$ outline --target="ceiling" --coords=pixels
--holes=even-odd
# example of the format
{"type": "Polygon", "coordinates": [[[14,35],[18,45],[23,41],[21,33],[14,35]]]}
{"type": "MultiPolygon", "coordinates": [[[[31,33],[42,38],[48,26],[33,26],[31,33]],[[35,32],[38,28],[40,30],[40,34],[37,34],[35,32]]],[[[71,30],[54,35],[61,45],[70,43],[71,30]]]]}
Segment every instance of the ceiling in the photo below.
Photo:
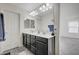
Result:
{"type": "MultiPolygon", "coordinates": [[[[24,9],[30,13],[31,12],[38,8],[43,4],[45,3],[10,3],[8,4],[13,5],[20,8],[24,9]]],[[[41,17],[49,13],[50,13],[50,14],[54,11],[50,10],[47,12],[41,13],[37,16],[41,16],[41,17]]]]}
{"type": "Polygon", "coordinates": [[[42,3],[11,3],[11,5],[14,5],[20,8],[26,9],[29,13],[30,12],[39,7],[42,3]]]}

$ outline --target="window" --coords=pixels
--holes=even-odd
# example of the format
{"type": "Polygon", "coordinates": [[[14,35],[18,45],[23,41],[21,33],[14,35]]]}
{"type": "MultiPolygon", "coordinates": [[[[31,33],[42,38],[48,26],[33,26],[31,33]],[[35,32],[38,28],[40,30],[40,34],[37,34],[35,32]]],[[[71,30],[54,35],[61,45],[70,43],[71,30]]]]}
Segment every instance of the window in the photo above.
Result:
{"type": "Polygon", "coordinates": [[[79,28],[79,24],[78,21],[72,21],[68,23],[68,32],[71,33],[78,33],[79,28]]]}

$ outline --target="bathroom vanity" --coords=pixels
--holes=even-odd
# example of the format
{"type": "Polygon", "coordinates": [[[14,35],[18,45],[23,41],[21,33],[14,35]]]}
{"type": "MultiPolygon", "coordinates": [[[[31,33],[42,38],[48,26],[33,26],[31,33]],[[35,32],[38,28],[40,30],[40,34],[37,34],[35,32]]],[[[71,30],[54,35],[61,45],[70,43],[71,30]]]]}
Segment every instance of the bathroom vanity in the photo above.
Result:
{"type": "Polygon", "coordinates": [[[54,55],[55,53],[55,36],[52,36],[40,34],[35,34],[27,33],[23,33],[23,43],[24,47],[25,47],[30,50],[33,54],[38,55],[54,55]]]}

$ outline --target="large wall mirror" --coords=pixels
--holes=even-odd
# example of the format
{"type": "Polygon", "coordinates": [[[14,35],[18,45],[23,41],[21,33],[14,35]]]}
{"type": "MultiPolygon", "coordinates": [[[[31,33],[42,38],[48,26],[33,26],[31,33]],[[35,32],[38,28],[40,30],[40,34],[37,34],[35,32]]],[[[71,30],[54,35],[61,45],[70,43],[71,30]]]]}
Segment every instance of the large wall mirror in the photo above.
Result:
{"type": "Polygon", "coordinates": [[[30,19],[26,19],[25,21],[24,19],[24,26],[25,30],[27,28],[35,28],[35,20],[30,19]]]}

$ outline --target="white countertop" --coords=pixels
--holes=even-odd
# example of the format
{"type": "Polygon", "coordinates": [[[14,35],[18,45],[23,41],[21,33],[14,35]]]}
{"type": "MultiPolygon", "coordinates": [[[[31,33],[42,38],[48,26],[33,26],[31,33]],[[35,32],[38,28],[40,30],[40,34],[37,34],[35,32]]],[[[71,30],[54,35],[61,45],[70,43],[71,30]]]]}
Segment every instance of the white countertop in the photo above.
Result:
{"type": "Polygon", "coordinates": [[[44,34],[40,33],[41,34],[35,33],[30,33],[24,32],[24,33],[37,36],[45,38],[49,38],[47,39],[54,37],[54,36],[48,34],[44,34]]]}

